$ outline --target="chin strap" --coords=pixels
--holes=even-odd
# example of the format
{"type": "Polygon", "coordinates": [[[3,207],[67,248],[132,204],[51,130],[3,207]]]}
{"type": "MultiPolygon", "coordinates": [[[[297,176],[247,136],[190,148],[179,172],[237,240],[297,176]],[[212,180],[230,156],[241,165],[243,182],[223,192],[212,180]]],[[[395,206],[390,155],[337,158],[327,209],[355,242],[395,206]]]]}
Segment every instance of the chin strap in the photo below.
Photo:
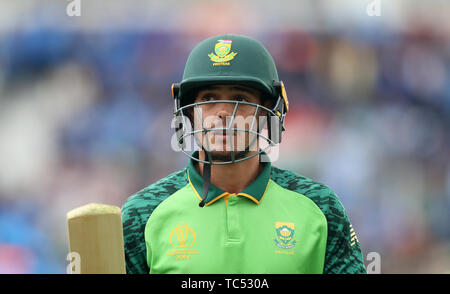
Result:
{"type": "Polygon", "coordinates": [[[203,168],[203,197],[200,203],[199,204],[200,207],[204,207],[206,198],[207,198],[208,193],[210,184],[211,172],[211,160],[209,152],[206,152],[210,160],[210,163],[204,163],[203,168]]]}

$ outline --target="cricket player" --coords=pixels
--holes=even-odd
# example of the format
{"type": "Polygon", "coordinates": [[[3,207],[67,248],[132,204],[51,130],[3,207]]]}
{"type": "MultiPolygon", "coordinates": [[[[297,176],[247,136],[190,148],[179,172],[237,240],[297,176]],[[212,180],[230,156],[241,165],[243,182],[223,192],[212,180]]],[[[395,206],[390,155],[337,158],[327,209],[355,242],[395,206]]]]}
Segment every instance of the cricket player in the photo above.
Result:
{"type": "Polygon", "coordinates": [[[292,172],[274,166],[267,151],[280,143],[284,129],[284,120],[289,108],[288,100],[283,82],[279,80],[275,64],[270,54],[260,42],[245,36],[228,34],[209,38],[198,44],[189,55],[181,82],[171,85],[174,104],[175,134],[180,149],[190,157],[187,167],[160,180],[129,197],[122,209],[125,255],[127,273],[234,274],[365,273],[360,245],[344,208],[334,192],[325,185],[292,172]],[[192,141],[198,148],[193,153],[185,150],[192,141]]]}

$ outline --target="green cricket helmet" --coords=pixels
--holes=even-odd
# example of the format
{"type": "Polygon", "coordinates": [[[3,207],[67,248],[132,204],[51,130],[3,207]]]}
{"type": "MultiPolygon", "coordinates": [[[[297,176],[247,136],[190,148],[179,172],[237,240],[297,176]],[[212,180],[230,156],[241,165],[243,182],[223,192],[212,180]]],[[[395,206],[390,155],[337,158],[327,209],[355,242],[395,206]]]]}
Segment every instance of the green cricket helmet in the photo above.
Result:
{"type": "MultiPolygon", "coordinates": [[[[273,58],[264,46],[259,42],[251,38],[241,35],[227,34],[209,38],[199,43],[191,52],[186,63],[183,77],[181,82],[172,84],[172,94],[175,102],[174,113],[176,127],[175,127],[179,146],[184,153],[195,160],[203,162],[191,156],[185,149],[185,140],[187,136],[194,136],[198,132],[206,133],[218,130],[217,128],[198,130],[189,130],[187,120],[189,120],[186,109],[198,107],[202,104],[217,103],[231,103],[235,104],[234,116],[238,107],[246,103],[255,107],[255,120],[258,109],[265,110],[267,120],[268,136],[263,135],[259,129],[255,131],[232,128],[231,124],[222,130],[244,131],[252,133],[266,140],[269,144],[267,148],[281,142],[281,135],[284,130],[284,119],[288,109],[288,101],[284,87],[283,82],[279,80],[277,70],[273,58]],[[265,99],[269,99],[273,102],[270,108],[251,103],[236,101],[226,101],[222,100],[194,103],[195,95],[199,89],[207,85],[236,84],[254,88],[260,91],[265,99]]],[[[210,158],[203,163],[216,164],[226,164],[233,163],[248,159],[265,151],[261,149],[258,153],[236,159],[232,150],[230,161],[215,161],[210,158]]]]}

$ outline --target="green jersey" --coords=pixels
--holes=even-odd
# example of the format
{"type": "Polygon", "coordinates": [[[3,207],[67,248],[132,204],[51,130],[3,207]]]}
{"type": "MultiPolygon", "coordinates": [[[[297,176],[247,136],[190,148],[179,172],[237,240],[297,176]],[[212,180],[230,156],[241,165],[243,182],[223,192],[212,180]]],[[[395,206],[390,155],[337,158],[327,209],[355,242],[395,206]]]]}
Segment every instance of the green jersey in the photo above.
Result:
{"type": "Polygon", "coordinates": [[[240,193],[229,193],[211,184],[203,209],[198,205],[203,191],[203,180],[194,166],[195,161],[191,159],[187,168],[174,173],[149,186],[129,198],[122,208],[126,263],[127,273],[230,274],[269,274],[326,273],[365,273],[360,246],[343,206],[333,191],[324,185],[289,171],[274,167],[269,163],[264,163],[264,168],[255,181],[240,193]]]}

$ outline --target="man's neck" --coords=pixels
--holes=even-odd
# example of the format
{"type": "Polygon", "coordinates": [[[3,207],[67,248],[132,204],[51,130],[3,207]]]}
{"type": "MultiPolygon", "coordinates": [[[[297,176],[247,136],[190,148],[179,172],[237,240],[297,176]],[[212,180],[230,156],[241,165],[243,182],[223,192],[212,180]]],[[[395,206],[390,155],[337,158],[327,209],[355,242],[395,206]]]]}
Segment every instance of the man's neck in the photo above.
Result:
{"type": "MultiPolygon", "coordinates": [[[[211,166],[211,183],[215,186],[229,193],[237,193],[241,192],[255,180],[261,172],[263,168],[259,161],[259,156],[254,156],[251,158],[234,164],[214,165],[211,166]]],[[[203,163],[200,162],[195,166],[200,175],[203,175],[203,163]]],[[[205,153],[200,150],[199,155],[199,160],[205,160],[205,153]]]]}

